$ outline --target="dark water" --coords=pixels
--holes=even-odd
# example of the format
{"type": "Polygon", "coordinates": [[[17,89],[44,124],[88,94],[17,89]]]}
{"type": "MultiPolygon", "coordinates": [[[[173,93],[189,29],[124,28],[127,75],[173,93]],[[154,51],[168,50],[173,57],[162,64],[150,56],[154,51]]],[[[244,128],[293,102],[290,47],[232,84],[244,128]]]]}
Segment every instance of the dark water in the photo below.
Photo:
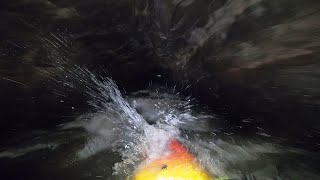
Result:
{"type": "MultiPolygon", "coordinates": [[[[86,69],[79,67],[74,67],[76,71],[68,71],[71,75],[75,73],[72,79],[81,82],[83,92],[89,97],[88,103],[92,107],[90,111],[84,112],[72,121],[61,125],[51,130],[34,130],[18,135],[7,140],[0,153],[1,177],[7,179],[127,179],[143,160],[157,158],[165,149],[166,143],[173,138],[177,138],[196,156],[198,161],[212,177],[244,179],[319,179],[318,168],[317,164],[320,158],[318,154],[286,145],[284,139],[275,137],[267,132],[261,127],[254,127],[249,134],[244,135],[228,128],[226,120],[223,116],[214,113],[205,108],[198,105],[194,99],[180,95],[174,88],[152,88],[128,94],[123,98],[115,83],[108,79],[100,79],[86,69]]],[[[80,87],[77,81],[65,81],[70,88],[80,87]]],[[[249,119],[245,119],[237,128],[240,129],[253,122],[249,119]]]]}

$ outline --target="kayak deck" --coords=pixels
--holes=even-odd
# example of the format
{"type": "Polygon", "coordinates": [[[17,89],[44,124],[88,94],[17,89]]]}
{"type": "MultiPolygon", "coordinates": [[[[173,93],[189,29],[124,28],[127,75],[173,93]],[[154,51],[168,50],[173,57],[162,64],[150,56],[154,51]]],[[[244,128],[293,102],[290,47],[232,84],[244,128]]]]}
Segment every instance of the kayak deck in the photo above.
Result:
{"type": "Polygon", "coordinates": [[[167,146],[170,151],[170,153],[164,156],[149,163],[144,164],[134,172],[133,180],[208,180],[212,179],[205,172],[198,164],[193,156],[176,140],[171,140],[167,146]]]}

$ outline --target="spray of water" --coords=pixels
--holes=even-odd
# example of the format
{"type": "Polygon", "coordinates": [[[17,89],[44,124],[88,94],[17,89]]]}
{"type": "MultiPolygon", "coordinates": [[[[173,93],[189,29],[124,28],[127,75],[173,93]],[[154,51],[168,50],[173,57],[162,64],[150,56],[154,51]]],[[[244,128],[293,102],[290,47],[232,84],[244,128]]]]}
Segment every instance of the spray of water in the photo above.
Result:
{"type": "Polygon", "coordinates": [[[122,155],[123,161],[114,165],[115,174],[120,174],[124,172],[131,173],[134,169],[133,167],[143,160],[156,158],[162,153],[164,153],[166,145],[171,138],[178,137],[179,132],[178,128],[174,127],[167,117],[165,120],[167,124],[161,123],[153,125],[149,125],[145,120],[122,96],[117,86],[112,79],[97,76],[86,68],[82,67],[71,62],[71,54],[66,51],[61,51],[65,44],[60,45],[62,41],[57,40],[57,36],[53,36],[42,38],[45,47],[48,51],[48,56],[51,61],[53,68],[49,69],[41,70],[41,72],[52,80],[56,84],[61,86],[52,90],[62,95],[67,92],[80,91],[87,99],[88,104],[93,108],[93,112],[82,115],[75,121],[64,125],[62,129],[68,129],[77,127],[81,127],[87,130],[91,134],[85,146],[77,152],[78,159],[85,159],[105,149],[111,149],[122,155]]]}

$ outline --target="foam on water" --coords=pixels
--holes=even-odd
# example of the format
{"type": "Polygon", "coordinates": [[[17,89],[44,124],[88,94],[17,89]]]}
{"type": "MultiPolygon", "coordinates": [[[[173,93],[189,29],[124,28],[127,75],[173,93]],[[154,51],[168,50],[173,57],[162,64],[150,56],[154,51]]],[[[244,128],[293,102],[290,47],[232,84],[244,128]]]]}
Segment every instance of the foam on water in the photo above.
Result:
{"type": "MultiPolygon", "coordinates": [[[[81,87],[84,91],[89,100],[87,101],[95,110],[95,112],[82,115],[75,121],[67,124],[63,126],[63,129],[68,129],[72,128],[83,127],[90,135],[85,146],[77,152],[77,157],[80,159],[85,159],[105,149],[111,149],[122,155],[124,161],[115,165],[116,173],[127,172],[132,172],[133,169],[129,170],[129,166],[135,166],[144,159],[152,159],[159,156],[164,150],[169,140],[175,137],[178,137],[179,131],[167,118],[164,124],[160,122],[160,121],[153,125],[149,125],[144,119],[122,96],[115,83],[110,78],[98,78],[92,73],[86,69],[75,66],[71,72],[69,69],[69,73],[80,73],[84,77],[81,84],[73,83],[67,86],[74,88],[75,87],[81,87]]],[[[178,119],[172,119],[173,121],[180,120],[178,119]]],[[[70,77],[80,77],[75,75],[70,77]]],[[[77,82],[74,79],[72,82],[77,82]]]]}

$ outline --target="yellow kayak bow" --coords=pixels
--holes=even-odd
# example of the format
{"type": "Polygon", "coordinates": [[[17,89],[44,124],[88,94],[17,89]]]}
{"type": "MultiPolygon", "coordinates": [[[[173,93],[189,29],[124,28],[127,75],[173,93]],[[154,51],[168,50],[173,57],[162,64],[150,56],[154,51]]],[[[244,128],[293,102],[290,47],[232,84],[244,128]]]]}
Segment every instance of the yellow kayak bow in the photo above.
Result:
{"type": "Polygon", "coordinates": [[[169,154],[164,156],[149,163],[144,164],[135,171],[133,178],[133,180],[212,180],[199,165],[195,160],[195,159],[177,140],[173,140],[168,143],[168,148],[171,152],[169,154]]]}

